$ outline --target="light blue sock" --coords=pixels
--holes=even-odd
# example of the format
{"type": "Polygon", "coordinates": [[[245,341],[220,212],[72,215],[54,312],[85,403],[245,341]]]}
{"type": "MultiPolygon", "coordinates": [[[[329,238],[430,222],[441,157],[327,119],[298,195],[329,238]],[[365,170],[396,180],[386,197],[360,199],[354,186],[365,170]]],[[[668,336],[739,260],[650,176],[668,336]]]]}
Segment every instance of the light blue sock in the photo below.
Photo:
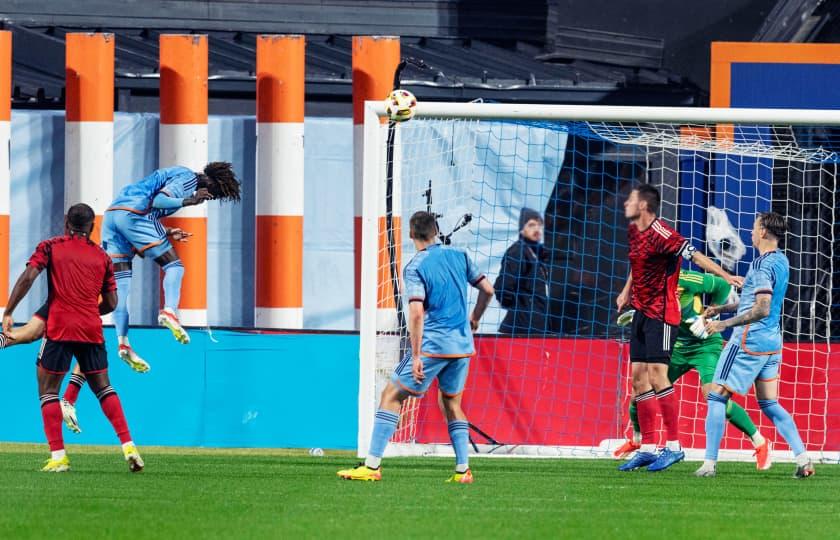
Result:
{"type": "Polygon", "coordinates": [[[758,404],[763,412],[773,423],[779,433],[789,445],[794,455],[798,456],[806,451],[795,423],[790,414],[775,400],[758,400],[758,404]]]}
{"type": "Polygon", "coordinates": [[[399,419],[399,414],[384,410],[378,409],[375,415],[373,430],[368,456],[375,458],[376,463],[368,463],[371,468],[378,468],[378,461],[383,455],[388,442],[395,432],[399,419]]]}
{"type": "Polygon", "coordinates": [[[469,459],[468,455],[469,449],[469,423],[465,420],[454,420],[448,423],[448,429],[456,457],[456,472],[463,473],[468,469],[469,463],[469,459]]]}
{"type": "Polygon", "coordinates": [[[707,398],[706,441],[705,459],[710,460],[717,460],[721,441],[725,430],[727,402],[729,398],[713,392],[709,392],[707,398]]]}
{"type": "Polygon", "coordinates": [[[113,313],[113,319],[118,337],[126,337],[128,333],[129,319],[128,304],[132,273],[130,270],[115,272],[115,276],[117,288],[118,301],[113,313]]]}
{"type": "Polygon", "coordinates": [[[164,276],[163,280],[164,298],[164,307],[169,307],[174,309],[178,309],[180,298],[182,281],[184,273],[184,267],[181,261],[177,260],[163,266],[164,276]]]}

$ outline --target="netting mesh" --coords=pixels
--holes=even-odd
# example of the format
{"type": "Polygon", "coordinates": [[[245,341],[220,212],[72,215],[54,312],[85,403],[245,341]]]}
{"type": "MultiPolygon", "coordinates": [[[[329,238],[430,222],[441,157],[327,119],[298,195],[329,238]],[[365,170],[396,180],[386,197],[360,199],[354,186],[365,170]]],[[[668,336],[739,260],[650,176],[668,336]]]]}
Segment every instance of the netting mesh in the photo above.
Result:
{"type": "MultiPolygon", "coordinates": [[[[783,247],[792,267],[783,320],[785,343],[779,401],[793,413],[809,451],[840,451],[840,441],[831,440],[826,418],[840,404],[829,397],[832,312],[837,291],[835,271],[836,177],[838,156],[825,128],[777,126],[522,122],[417,119],[399,125],[390,163],[382,172],[392,204],[381,203],[381,226],[401,229],[380,236],[380,277],[404,266],[415,251],[406,229],[409,215],[418,210],[437,212],[443,241],[465,249],[498,290],[481,323],[463,404],[472,426],[471,437],[480,450],[500,453],[600,455],[628,433],[629,366],[625,331],[616,325],[615,300],[629,272],[623,203],[633,186],[648,181],[663,194],[660,215],[699,249],[742,277],[756,254],[749,235],[757,212],[775,210],[786,216],[792,229],[783,247]],[[519,239],[521,209],[532,208],[545,217],[544,243],[535,246],[519,239]]],[[[409,454],[447,446],[449,438],[433,387],[423,400],[410,399],[405,405],[395,438],[409,454]]],[[[404,318],[380,313],[376,344],[376,397],[407,348],[404,318]]],[[[695,371],[677,381],[683,446],[704,448],[705,403],[695,371]]],[[[381,278],[377,288],[379,312],[408,309],[393,283],[381,278]]],[[[763,432],[782,449],[787,448],[760,413],[753,396],[738,399],[763,432]]],[[[742,451],[751,448],[749,440],[730,426],[722,448],[742,451]]],[[[387,128],[383,126],[379,144],[385,145],[387,128]]]]}

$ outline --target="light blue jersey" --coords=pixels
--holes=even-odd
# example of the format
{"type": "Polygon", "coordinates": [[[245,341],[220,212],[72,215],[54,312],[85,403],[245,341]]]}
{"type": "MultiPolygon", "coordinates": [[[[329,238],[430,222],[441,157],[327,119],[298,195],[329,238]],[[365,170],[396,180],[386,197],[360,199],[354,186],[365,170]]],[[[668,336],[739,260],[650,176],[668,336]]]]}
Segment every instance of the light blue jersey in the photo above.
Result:
{"type": "Polygon", "coordinates": [[[405,267],[404,276],[405,293],[409,301],[422,301],[425,309],[424,327],[422,345],[422,355],[426,357],[453,358],[469,356],[474,354],[473,336],[469,325],[468,312],[467,283],[476,286],[484,277],[463,250],[435,244],[417,253],[405,267]]]}
{"type": "Polygon", "coordinates": [[[713,381],[735,393],[745,395],[756,381],[772,381],[778,377],[781,360],[782,342],[780,319],[789,277],[789,266],[787,258],[779,251],[775,250],[764,254],[753,261],[746,276],[737,314],[742,314],[751,310],[755,302],[757,294],[768,293],[772,294],[770,312],[767,317],[748,325],[735,327],[729,340],[720,357],[713,381]]]}
{"type": "Polygon", "coordinates": [[[152,207],[153,201],[158,194],[162,193],[172,198],[181,199],[192,196],[197,186],[197,174],[186,167],[177,166],[156,170],[144,178],[123,188],[112,203],[109,209],[116,209],[125,210],[139,214],[147,214],[152,213],[154,217],[159,218],[171,215],[178,211],[180,207],[162,209],[152,207]]]}
{"type": "Polygon", "coordinates": [[[758,257],[751,264],[746,276],[737,313],[739,315],[750,311],[755,303],[757,293],[768,293],[772,295],[769,316],[745,326],[736,327],[733,331],[730,341],[738,343],[745,352],[756,354],[773,354],[780,353],[782,348],[782,339],[780,321],[785,296],[789,280],[789,263],[787,257],[778,250],[774,250],[758,257]]]}

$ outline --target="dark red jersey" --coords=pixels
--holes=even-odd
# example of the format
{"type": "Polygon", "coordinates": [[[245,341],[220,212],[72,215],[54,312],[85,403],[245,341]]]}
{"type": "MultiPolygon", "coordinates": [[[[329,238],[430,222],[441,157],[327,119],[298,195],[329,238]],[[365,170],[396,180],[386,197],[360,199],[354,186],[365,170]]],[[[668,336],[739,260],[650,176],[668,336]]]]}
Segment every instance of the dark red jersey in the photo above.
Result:
{"type": "Polygon", "coordinates": [[[691,249],[690,244],[672,227],[657,218],[646,230],[640,231],[636,225],[631,223],[628,230],[629,256],[632,274],[631,301],[634,308],[650,318],[675,326],[680,324],[681,316],[677,292],[680,264],[680,257],[684,251],[691,249]]]}
{"type": "Polygon", "coordinates": [[[41,270],[46,269],[48,277],[48,297],[49,313],[47,321],[46,338],[52,341],[66,341],[96,343],[104,343],[99,307],[100,294],[117,290],[111,260],[100,247],[88,239],[80,236],[60,236],[43,241],[37,247],[27,264],[41,270]]]}

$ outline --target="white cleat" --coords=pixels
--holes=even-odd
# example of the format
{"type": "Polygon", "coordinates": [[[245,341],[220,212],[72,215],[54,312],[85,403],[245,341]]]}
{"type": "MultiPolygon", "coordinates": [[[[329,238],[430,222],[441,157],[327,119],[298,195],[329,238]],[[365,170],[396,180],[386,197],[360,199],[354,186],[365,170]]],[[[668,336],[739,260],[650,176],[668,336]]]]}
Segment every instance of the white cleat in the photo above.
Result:
{"type": "Polygon", "coordinates": [[[141,472],[144,468],[144,462],[141,457],[135,445],[132,444],[123,449],[124,455],[125,460],[128,462],[129,468],[131,472],[141,472]]]}
{"type": "Polygon", "coordinates": [[[696,472],[695,470],[694,476],[699,477],[716,477],[716,466],[710,466],[702,465],[696,472]]]}
{"type": "Polygon", "coordinates": [[[74,433],[81,433],[81,431],[76,414],[75,406],[65,399],[60,399],[60,405],[65,425],[74,433]]]}
{"type": "Polygon", "coordinates": [[[120,344],[118,350],[118,355],[131,369],[139,373],[147,373],[150,369],[150,365],[137,354],[130,345],[120,344]]]}
{"type": "Polygon", "coordinates": [[[186,344],[190,342],[189,336],[185,329],[181,326],[180,322],[175,312],[170,308],[164,308],[159,312],[158,321],[159,324],[168,328],[172,333],[174,337],[179,343],[186,344]]]}

